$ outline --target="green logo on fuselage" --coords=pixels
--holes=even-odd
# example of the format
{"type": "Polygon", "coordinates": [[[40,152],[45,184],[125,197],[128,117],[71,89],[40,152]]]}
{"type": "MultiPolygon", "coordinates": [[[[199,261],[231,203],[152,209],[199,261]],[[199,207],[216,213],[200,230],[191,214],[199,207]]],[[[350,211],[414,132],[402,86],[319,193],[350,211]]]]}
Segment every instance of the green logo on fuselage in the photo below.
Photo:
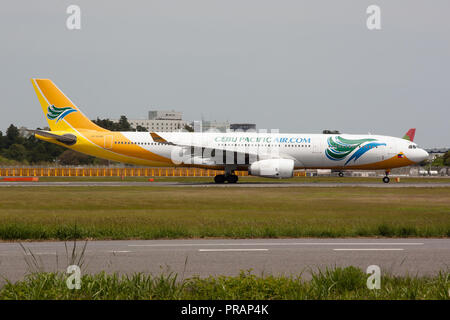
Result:
{"type": "Polygon", "coordinates": [[[334,137],[330,137],[327,139],[328,147],[325,151],[327,158],[334,161],[339,161],[344,159],[353,152],[354,152],[352,156],[346,161],[345,166],[352,160],[356,161],[360,157],[365,153],[371,149],[383,145],[387,144],[383,143],[372,142],[377,140],[369,138],[361,139],[346,139],[339,136],[334,137]],[[359,150],[355,151],[358,147],[359,150]]]}

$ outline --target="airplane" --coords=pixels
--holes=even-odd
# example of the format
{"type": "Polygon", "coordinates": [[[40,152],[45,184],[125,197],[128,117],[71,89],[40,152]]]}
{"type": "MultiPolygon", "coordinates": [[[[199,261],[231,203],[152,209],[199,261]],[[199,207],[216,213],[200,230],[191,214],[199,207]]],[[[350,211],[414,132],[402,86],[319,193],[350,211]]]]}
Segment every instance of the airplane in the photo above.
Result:
{"type": "Polygon", "coordinates": [[[410,129],[403,138],[379,135],[362,135],[330,133],[326,134],[311,134],[303,133],[295,134],[251,132],[113,132],[100,127],[87,118],[82,112],[51,80],[31,78],[31,81],[51,130],[29,130],[36,138],[86,154],[105,159],[142,166],[163,167],[193,167],[223,170],[225,174],[219,174],[214,177],[214,183],[238,183],[237,170],[248,171],[249,175],[277,179],[294,177],[294,170],[305,169],[331,169],[339,172],[339,176],[343,176],[345,170],[384,170],[383,183],[389,183],[390,169],[417,164],[428,158],[428,153],[414,143],[415,129],[410,129]]]}

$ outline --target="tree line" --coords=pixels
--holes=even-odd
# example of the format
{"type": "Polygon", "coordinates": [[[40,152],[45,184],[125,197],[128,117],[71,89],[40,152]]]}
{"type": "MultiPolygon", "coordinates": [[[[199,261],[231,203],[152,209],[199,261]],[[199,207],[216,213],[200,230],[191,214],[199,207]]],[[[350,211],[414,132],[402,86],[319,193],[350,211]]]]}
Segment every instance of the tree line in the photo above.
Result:
{"type": "MultiPolygon", "coordinates": [[[[11,124],[4,133],[0,130],[0,165],[53,165],[57,164],[62,165],[106,165],[110,162],[106,160],[83,154],[52,143],[45,142],[36,138],[31,134],[11,124]]],[[[121,116],[117,123],[108,119],[98,119],[92,121],[99,126],[112,131],[147,131],[147,129],[140,126],[133,128],[128,121],[127,116],[121,116]]],[[[49,128],[41,128],[44,130],[49,130],[49,128]]]]}

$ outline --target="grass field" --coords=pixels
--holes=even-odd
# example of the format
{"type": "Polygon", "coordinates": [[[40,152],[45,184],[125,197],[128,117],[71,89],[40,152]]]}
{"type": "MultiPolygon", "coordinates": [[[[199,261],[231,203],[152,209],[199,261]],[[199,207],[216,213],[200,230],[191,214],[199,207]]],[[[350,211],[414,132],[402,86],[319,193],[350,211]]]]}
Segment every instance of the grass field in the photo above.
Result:
{"type": "Polygon", "coordinates": [[[143,239],[216,237],[229,238],[322,237],[346,237],[369,236],[404,237],[412,236],[429,237],[450,237],[450,188],[397,188],[393,189],[344,187],[340,188],[270,188],[144,187],[16,187],[0,189],[0,240],[39,239],[143,239]]]}
{"type": "Polygon", "coordinates": [[[273,299],[277,300],[286,299],[386,299],[450,299],[450,272],[442,272],[432,277],[403,277],[386,275],[381,277],[381,290],[368,290],[366,284],[368,275],[358,268],[348,267],[324,270],[313,273],[311,281],[303,281],[301,277],[269,276],[256,276],[248,272],[242,272],[240,276],[232,277],[221,276],[217,277],[181,279],[174,274],[156,276],[140,274],[119,276],[115,274],[109,275],[104,273],[93,275],[82,276],[81,289],[77,290],[69,290],[66,285],[67,275],[51,273],[38,273],[29,275],[25,280],[15,283],[8,283],[0,289],[0,299],[100,299],[152,299],[156,300],[169,299],[199,299],[208,300],[231,299],[260,300],[273,299]]]}

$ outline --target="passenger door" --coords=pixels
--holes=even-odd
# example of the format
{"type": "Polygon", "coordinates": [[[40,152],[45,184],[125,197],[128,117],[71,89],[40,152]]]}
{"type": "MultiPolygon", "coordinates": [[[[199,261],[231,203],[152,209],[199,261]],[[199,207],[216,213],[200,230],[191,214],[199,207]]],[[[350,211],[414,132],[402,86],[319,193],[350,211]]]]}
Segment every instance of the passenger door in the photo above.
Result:
{"type": "Polygon", "coordinates": [[[104,148],[110,150],[108,149],[112,149],[113,143],[113,136],[111,135],[107,135],[105,136],[104,137],[104,148]]]}

